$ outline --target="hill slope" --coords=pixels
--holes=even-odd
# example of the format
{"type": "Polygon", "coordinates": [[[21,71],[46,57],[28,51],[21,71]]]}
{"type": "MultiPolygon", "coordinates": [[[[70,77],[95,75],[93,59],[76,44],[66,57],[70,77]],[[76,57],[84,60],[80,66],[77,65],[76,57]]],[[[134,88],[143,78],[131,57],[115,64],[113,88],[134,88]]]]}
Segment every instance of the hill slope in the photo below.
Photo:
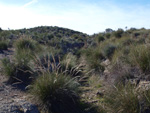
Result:
{"type": "MultiPolygon", "coordinates": [[[[115,113],[119,112],[126,113],[150,113],[150,38],[150,29],[138,29],[132,28],[125,31],[123,29],[119,29],[116,31],[106,32],[95,34],[91,36],[83,33],[63,28],[46,26],[44,27],[38,27],[29,29],[13,30],[6,31],[1,29],[0,34],[0,53],[1,63],[0,67],[3,80],[1,80],[3,89],[0,92],[3,99],[5,92],[6,85],[10,91],[15,92],[12,87],[12,86],[17,88],[15,90],[21,89],[25,92],[21,95],[27,96],[29,92],[33,102],[37,104],[40,111],[48,111],[52,113],[109,113],[115,113]],[[24,87],[29,86],[29,91],[24,87]],[[6,77],[9,79],[5,81],[6,77]]],[[[4,100],[3,105],[9,103],[4,100]]],[[[10,98],[13,98],[10,94],[10,98]]]]}

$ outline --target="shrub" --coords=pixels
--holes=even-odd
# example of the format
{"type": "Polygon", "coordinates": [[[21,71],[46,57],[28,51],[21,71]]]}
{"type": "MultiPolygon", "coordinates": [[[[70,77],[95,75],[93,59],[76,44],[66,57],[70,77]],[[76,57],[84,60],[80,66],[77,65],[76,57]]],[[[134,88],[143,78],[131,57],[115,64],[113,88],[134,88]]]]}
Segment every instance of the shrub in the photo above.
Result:
{"type": "Polygon", "coordinates": [[[139,101],[137,92],[135,90],[135,86],[130,84],[129,82],[128,84],[124,85],[126,86],[119,84],[110,90],[108,91],[104,98],[106,105],[109,109],[111,112],[118,113],[139,113],[140,111],[140,101],[139,101]]]}
{"type": "Polygon", "coordinates": [[[35,57],[37,58],[34,58],[35,62],[43,66],[43,68],[48,68],[48,67],[51,63],[55,63],[53,64],[58,65],[60,63],[60,59],[58,54],[54,54],[54,55],[51,53],[47,51],[47,52],[42,53],[35,57]]]}
{"type": "Polygon", "coordinates": [[[136,37],[137,37],[141,34],[139,32],[135,32],[134,35],[136,37]]]}
{"type": "Polygon", "coordinates": [[[100,73],[98,72],[103,72],[104,71],[104,67],[101,65],[101,61],[105,58],[104,57],[101,52],[101,49],[99,48],[94,48],[96,49],[90,48],[84,51],[86,52],[83,54],[85,54],[86,66],[88,71],[90,71],[94,69],[94,71],[100,73]]]}
{"type": "Polygon", "coordinates": [[[90,70],[89,71],[93,69],[95,70],[93,71],[100,73],[98,72],[103,72],[105,68],[103,68],[105,67],[101,65],[101,61],[98,59],[93,59],[95,60],[89,59],[88,61],[89,65],[88,63],[89,67],[90,70]]]}
{"type": "Polygon", "coordinates": [[[24,84],[26,86],[31,82],[31,78],[29,78],[33,76],[33,71],[29,65],[26,65],[22,63],[19,63],[15,61],[11,62],[9,59],[5,58],[2,60],[2,66],[3,72],[7,77],[8,75],[9,80],[7,81],[12,84],[16,83],[20,84],[24,84]]]}
{"type": "Polygon", "coordinates": [[[16,69],[14,64],[10,62],[11,61],[7,58],[5,58],[1,60],[2,66],[3,71],[6,76],[11,77],[15,75],[15,71],[16,69]]]}
{"type": "Polygon", "coordinates": [[[30,86],[30,92],[33,97],[34,101],[35,101],[41,105],[44,112],[45,111],[46,111],[54,113],[79,113],[77,112],[82,113],[82,111],[78,105],[79,97],[78,93],[79,89],[79,85],[75,78],[71,78],[70,76],[67,76],[62,73],[52,72],[45,72],[36,79],[34,83],[30,86]]]}
{"type": "Polygon", "coordinates": [[[131,64],[132,64],[139,67],[143,72],[148,72],[150,69],[150,56],[149,58],[150,54],[150,50],[149,52],[150,48],[150,46],[148,45],[137,45],[131,48],[130,57],[129,56],[130,60],[131,64]]]}
{"type": "Polygon", "coordinates": [[[3,72],[7,77],[8,75],[9,80],[7,81],[12,84],[17,83],[21,85],[22,84],[24,84],[26,87],[31,81],[31,77],[35,76],[34,75],[34,71],[33,66],[31,62],[31,56],[27,55],[27,51],[26,50],[22,50],[22,52],[18,53],[14,53],[14,54],[11,59],[10,61],[8,58],[6,58],[2,59],[2,66],[3,72]]]}
{"type": "Polygon", "coordinates": [[[123,64],[129,64],[130,63],[129,59],[130,47],[132,46],[127,46],[121,49],[116,49],[111,59],[111,62],[113,66],[117,65],[116,66],[120,64],[120,63],[123,64]]]}
{"type": "Polygon", "coordinates": [[[75,67],[77,64],[77,57],[71,53],[69,53],[64,57],[64,61],[63,59],[62,64],[64,63],[65,66],[70,67],[75,67]]]}
{"type": "Polygon", "coordinates": [[[114,36],[117,38],[121,38],[122,34],[124,33],[123,29],[118,29],[118,30],[114,32],[114,36]]]}
{"type": "MultiPolygon", "coordinates": [[[[44,59],[44,55],[42,58],[43,59],[45,63],[41,62],[41,61],[40,57],[35,58],[35,64],[37,71],[37,77],[35,81],[27,88],[29,88],[29,92],[34,102],[38,103],[38,104],[43,112],[58,113],[85,113],[85,107],[87,106],[83,106],[80,104],[85,104],[80,101],[80,94],[82,90],[79,89],[80,85],[78,81],[78,76],[75,77],[70,75],[73,74],[67,71],[69,71],[68,68],[62,69],[62,65],[61,63],[63,62],[65,67],[67,67],[68,64],[66,64],[66,62],[69,63],[71,61],[63,61],[60,63],[56,64],[55,59],[54,61],[54,56],[50,55],[53,57],[53,59],[52,63],[47,55],[44,59]]],[[[68,58],[75,59],[77,58],[71,54],[69,54],[64,58],[68,58]]],[[[72,61],[74,62],[70,64],[74,66],[76,64],[74,60],[72,61]]],[[[71,60],[69,59],[64,59],[67,60],[71,60]]],[[[74,73],[76,71],[75,69],[74,73]]]]}
{"type": "Polygon", "coordinates": [[[35,56],[39,54],[39,52],[40,54],[42,49],[41,47],[37,42],[33,40],[29,37],[23,36],[25,37],[22,37],[17,40],[16,41],[14,44],[15,48],[15,52],[13,58],[14,56],[14,60],[15,64],[23,66],[27,66],[27,67],[31,64],[31,60],[33,60],[35,56]]]}
{"type": "Polygon", "coordinates": [[[100,35],[96,37],[98,42],[100,43],[101,42],[105,40],[106,39],[102,36],[100,35]]]}
{"type": "Polygon", "coordinates": [[[61,63],[61,69],[67,72],[65,73],[71,75],[73,76],[76,76],[81,75],[82,71],[81,67],[78,63],[78,60],[76,56],[71,53],[68,53],[61,62],[60,65],[61,63]]]}
{"type": "Polygon", "coordinates": [[[109,39],[111,35],[110,33],[106,33],[105,35],[107,39],[109,39]]]}
{"type": "Polygon", "coordinates": [[[48,40],[52,40],[50,39],[54,38],[54,35],[50,34],[48,35],[47,36],[48,40]]]}
{"type": "Polygon", "coordinates": [[[15,52],[13,56],[13,61],[15,64],[22,65],[26,65],[26,67],[29,63],[30,65],[30,62],[33,57],[33,56],[29,50],[26,50],[24,49],[20,52],[15,52]]]}
{"type": "Polygon", "coordinates": [[[106,44],[103,49],[103,54],[106,58],[110,58],[110,60],[112,56],[116,49],[116,46],[111,44],[106,44]]]}
{"type": "Polygon", "coordinates": [[[8,41],[3,41],[5,40],[1,41],[0,42],[0,50],[7,50],[8,48],[8,41]]]}
{"type": "Polygon", "coordinates": [[[24,50],[30,51],[30,54],[33,53],[31,54],[39,52],[41,49],[39,43],[38,43],[34,40],[29,37],[25,36],[22,37],[17,40],[16,41],[14,45],[15,45],[16,52],[20,53],[23,49],[24,50]]]}

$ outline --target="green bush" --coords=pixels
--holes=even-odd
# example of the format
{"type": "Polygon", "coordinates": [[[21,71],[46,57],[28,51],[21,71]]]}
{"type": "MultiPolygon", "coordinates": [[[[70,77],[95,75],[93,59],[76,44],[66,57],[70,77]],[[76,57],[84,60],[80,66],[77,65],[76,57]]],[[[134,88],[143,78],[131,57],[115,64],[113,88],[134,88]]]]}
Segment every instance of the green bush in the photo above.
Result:
{"type": "Polygon", "coordinates": [[[103,55],[107,58],[111,58],[116,49],[116,46],[112,44],[106,44],[103,49],[103,55]]]}
{"type": "Polygon", "coordinates": [[[82,113],[82,111],[78,108],[80,108],[78,105],[79,97],[78,93],[79,89],[79,85],[75,78],[71,78],[70,76],[67,76],[62,73],[52,72],[53,73],[47,72],[45,72],[37,78],[33,84],[31,85],[29,90],[34,99],[34,100],[42,106],[42,110],[45,112],[47,111],[53,113],[79,113],[77,112],[82,113]]]}
{"type": "Polygon", "coordinates": [[[100,35],[96,37],[98,42],[100,43],[101,42],[105,40],[106,39],[102,36],[100,35]]]}
{"type": "Polygon", "coordinates": [[[122,29],[118,29],[118,30],[114,32],[114,36],[117,38],[121,38],[123,33],[124,33],[124,30],[122,29]]]}

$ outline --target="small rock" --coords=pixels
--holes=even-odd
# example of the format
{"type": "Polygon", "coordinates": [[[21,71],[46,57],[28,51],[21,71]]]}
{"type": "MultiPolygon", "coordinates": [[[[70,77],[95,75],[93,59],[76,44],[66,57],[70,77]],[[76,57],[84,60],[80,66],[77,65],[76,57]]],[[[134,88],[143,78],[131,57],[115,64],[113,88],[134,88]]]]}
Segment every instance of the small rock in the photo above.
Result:
{"type": "Polygon", "coordinates": [[[39,113],[39,112],[36,106],[30,103],[26,103],[22,105],[21,105],[24,110],[24,113],[39,113]]]}

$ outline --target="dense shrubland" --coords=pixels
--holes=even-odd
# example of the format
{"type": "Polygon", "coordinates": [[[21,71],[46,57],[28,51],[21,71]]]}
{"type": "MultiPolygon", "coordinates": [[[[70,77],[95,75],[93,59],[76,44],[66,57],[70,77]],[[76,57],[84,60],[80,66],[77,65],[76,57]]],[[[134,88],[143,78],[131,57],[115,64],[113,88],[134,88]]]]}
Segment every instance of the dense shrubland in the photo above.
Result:
{"type": "Polygon", "coordinates": [[[109,29],[102,33],[95,34],[90,36],[82,33],[67,29],[56,27],[36,27],[36,28],[16,30],[8,30],[10,31],[2,30],[0,32],[0,53],[10,49],[14,49],[13,55],[12,55],[1,60],[2,74],[6,75],[10,84],[24,85],[24,90],[29,96],[39,107],[42,112],[59,113],[110,113],[108,112],[117,113],[146,113],[150,112],[150,75],[149,77],[150,69],[150,30],[132,28],[128,30],[119,29],[116,31],[109,29]]]}

